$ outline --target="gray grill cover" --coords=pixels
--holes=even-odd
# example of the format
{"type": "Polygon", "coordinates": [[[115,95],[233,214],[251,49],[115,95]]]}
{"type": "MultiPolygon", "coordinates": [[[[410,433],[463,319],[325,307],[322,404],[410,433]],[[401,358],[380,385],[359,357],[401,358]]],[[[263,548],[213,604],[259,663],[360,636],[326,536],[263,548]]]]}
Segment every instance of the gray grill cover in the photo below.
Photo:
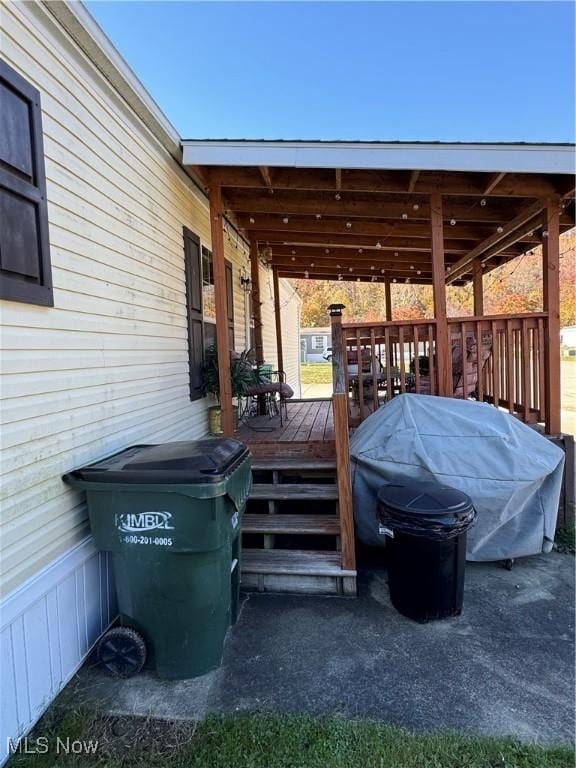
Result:
{"type": "Polygon", "coordinates": [[[380,532],[376,509],[378,489],[385,483],[411,480],[434,480],[465,492],[472,500],[478,515],[476,523],[468,532],[467,559],[475,561],[498,560],[548,552],[552,548],[561,487],[564,458],[563,451],[532,429],[511,416],[487,404],[472,401],[406,393],[396,397],[365,420],[351,438],[352,473],[355,520],[359,537],[365,544],[383,546],[385,538],[380,532]]]}

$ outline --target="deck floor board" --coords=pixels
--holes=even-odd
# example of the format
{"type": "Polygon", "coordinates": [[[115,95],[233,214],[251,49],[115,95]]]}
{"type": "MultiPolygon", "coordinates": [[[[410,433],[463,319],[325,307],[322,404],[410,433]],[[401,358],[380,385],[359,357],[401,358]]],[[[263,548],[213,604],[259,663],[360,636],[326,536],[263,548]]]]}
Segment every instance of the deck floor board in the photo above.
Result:
{"type": "Polygon", "coordinates": [[[269,419],[268,415],[251,417],[240,425],[236,433],[236,437],[249,445],[258,445],[263,447],[267,444],[316,443],[334,442],[334,437],[332,404],[330,400],[302,400],[300,401],[289,401],[287,405],[287,416],[281,427],[279,415],[269,419]]]}

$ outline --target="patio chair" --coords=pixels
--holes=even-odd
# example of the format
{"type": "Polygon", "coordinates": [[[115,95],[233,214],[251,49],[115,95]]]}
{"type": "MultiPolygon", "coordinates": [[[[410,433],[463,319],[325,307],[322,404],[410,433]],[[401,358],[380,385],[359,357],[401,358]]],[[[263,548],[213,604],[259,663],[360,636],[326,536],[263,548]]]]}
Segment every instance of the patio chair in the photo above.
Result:
{"type": "Polygon", "coordinates": [[[287,409],[287,401],[294,396],[294,391],[286,382],[286,374],[282,371],[273,371],[271,365],[264,365],[257,368],[256,382],[247,388],[246,394],[253,401],[249,413],[258,413],[259,402],[263,399],[266,412],[270,418],[280,415],[280,425],[283,426],[283,421],[288,418],[287,409]]]}
{"type": "MultiPolygon", "coordinates": [[[[378,389],[382,388],[385,382],[385,373],[381,362],[377,356],[372,354],[369,349],[361,349],[362,383],[364,390],[371,390],[374,386],[378,389]],[[375,381],[373,374],[373,361],[375,364],[376,372],[375,381]]],[[[353,399],[356,404],[359,400],[359,385],[360,379],[358,361],[358,355],[356,351],[348,351],[347,358],[348,380],[353,399]]]]}
{"type": "MultiPolygon", "coordinates": [[[[466,334],[466,357],[463,365],[461,337],[452,337],[452,362],[453,396],[461,398],[476,397],[479,371],[483,370],[492,352],[492,337],[490,333],[483,333],[481,341],[480,366],[478,365],[477,344],[475,334],[466,334]]],[[[431,382],[429,374],[420,374],[419,379],[419,394],[431,394],[431,382]]],[[[410,385],[410,391],[416,392],[415,378],[410,385]]],[[[412,363],[411,368],[415,365],[412,363]]]]}

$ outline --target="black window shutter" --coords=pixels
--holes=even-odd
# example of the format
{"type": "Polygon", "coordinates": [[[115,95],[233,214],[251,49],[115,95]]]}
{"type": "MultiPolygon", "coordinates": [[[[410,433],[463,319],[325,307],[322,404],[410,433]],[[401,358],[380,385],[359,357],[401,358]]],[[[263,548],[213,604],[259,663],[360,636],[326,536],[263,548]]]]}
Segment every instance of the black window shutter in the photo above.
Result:
{"type": "Polygon", "coordinates": [[[229,334],[229,339],[230,349],[233,350],[235,342],[234,335],[234,310],[233,287],[233,268],[231,263],[226,259],[225,264],[226,290],[227,300],[227,314],[229,334]]]}
{"type": "Polygon", "coordinates": [[[0,59],[0,298],[29,303],[52,306],[53,300],[48,230],[48,224],[40,100],[40,93],[5,62],[0,59]]]}
{"type": "Polygon", "coordinates": [[[183,234],[184,240],[185,270],[188,326],[189,356],[190,400],[196,400],[202,397],[203,392],[202,371],[204,354],[202,308],[202,269],[200,239],[185,227],[183,234]]]}

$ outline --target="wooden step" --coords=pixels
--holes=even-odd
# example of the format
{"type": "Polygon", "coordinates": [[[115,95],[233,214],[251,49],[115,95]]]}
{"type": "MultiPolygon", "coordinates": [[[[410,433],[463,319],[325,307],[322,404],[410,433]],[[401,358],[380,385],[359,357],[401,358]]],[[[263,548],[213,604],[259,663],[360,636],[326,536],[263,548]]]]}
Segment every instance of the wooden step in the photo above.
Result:
{"type": "Polygon", "coordinates": [[[356,571],[344,571],[341,567],[341,554],[337,552],[298,550],[264,549],[242,549],[242,573],[266,574],[306,575],[327,576],[356,576],[356,571]]]}
{"type": "Polygon", "coordinates": [[[340,524],[338,518],[333,515],[263,514],[247,514],[243,515],[242,530],[247,533],[284,534],[340,535],[340,524]]]}
{"type": "Polygon", "coordinates": [[[284,470],[309,471],[336,471],[336,459],[296,458],[289,458],[276,457],[271,459],[261,458],[255,458],[252,463],[252,469],[256,471],[280,471],[284,470]]]}
{"type": "Polygon", "coordinates": [[[336,484],[307,484],[303,483],[291,484],[263,484],[257,483],[252,486],[252,490],[249,498],[252,500],[268,500],[285,501],[308,500],[337,500],[339,496],[336,484]]]}
{"type": "Polygon", "coordinates": [[[356,596],[356,570],[342,570],[340,552],[286,550],[276,549],[244,549],[242,555],[241,581],[243,589],[267,592],[356,596]]]}

